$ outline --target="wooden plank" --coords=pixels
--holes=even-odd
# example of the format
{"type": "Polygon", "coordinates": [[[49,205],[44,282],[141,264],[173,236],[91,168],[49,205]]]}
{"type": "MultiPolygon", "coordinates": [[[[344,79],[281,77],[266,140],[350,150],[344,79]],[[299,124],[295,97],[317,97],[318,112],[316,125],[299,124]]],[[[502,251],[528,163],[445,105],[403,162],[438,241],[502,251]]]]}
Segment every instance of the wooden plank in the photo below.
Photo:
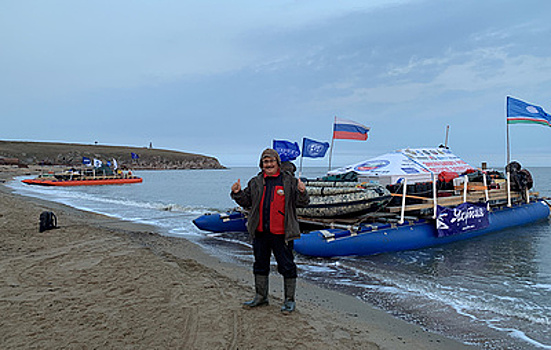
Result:
{"type": "MultiPolygon", "coordinates": [[[[487,188],[485,186],[481,185],[472,185],[468,184],[467,187],[468,187],[468,191],[483,191],[487,188]]],[[[464,191],[464,185],[459,185],[461,186],[454,186],[454,190],[457,191],[464,191]]]]}
{"type": "MultiPolygon", "coordinates": [[[[458,205],[463,203],[463,196],[454,196],[452,197],[447,197],[439,198],[437,203],[442,206],[451,206],[458,205]]],[[[419,204],[408,205],[405,207],[405,211],[412,211],[432,208],[434,204],[430,203],[423,203],[419,204]]],[[[484,193],[468,193],[467,198],[467,202],[485,202],[485,197],[484,193]]],[[[500,191],[498,193],[494,193],[490,192],[489,197],[489,201],[496,200],[502,200],[507,199],[507,193],[500,191]]],[[[387,207],[387,210],[393,213],[400,212],[402,207],[387,207]]],[[[511,199],[516,199],[522,196],[518,193],[511,193],[511,199]]]]}
{"type": "MultiPolygon", "coordinates": [[[[423,200],[430,201],[434,200],[431,198],[423,197],[410,195],[406,195],[406,198],[418,199],[423,200]]],[[[403,197],[403,194],[397,193],[391,193],[391,196],[396,197],[403,197]]]]}
{"type": "MultiPolygon", "coordinates": [[[[484,186],[480,186],[480,188],[477,187],[476,190],[468,190],[468,196],[474,196],[472,197],[480,196],[485,198],[484,190],[484,186]]],[[[506,195],[506,189],[493,189],[489,190],[489,194],[490,200],[492,196],[498,196],[504,194],[506,195]]],[[[455,198],[459,196],[462,197],[463,195],[463,190],[456,192],[460,192],[460,194],[449,197],[438,197],[438,203],[445,203],[447,198],[455,198]]],[[[420,196],[406,195],[406,198],[418,199],[430,202],[433,202],[433,198],[423,197],[420,196]]],[[[396,197],[403,197],[403,194],[399,193],[391,193],[391,196],[396,197]]]]}
{"type": "MultiPolygon", "coordinates": [[[[300,216],[297,218],[300,223],[315,225],[320,225],[330,227],[332,226],[336,228],[351,227],[370,220],[376,221],[398,219],[397,215],[387,212],[370,212],[357,217],[341,218],[312,218],[300,216]]],[[[415,220],[418,218],[409,216],[411,217],[407,217],[408,220],[415,220]]]]}

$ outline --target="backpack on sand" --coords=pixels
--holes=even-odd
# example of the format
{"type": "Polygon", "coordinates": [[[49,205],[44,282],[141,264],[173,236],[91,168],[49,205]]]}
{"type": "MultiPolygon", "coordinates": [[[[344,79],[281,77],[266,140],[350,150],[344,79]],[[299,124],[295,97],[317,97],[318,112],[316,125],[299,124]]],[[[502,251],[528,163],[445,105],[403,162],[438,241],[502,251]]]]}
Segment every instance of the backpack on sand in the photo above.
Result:
{"type": "Polygon", "coordinates": [[[53,212],[43,211],[40,215],[39,232],[43,232],[57,227],[57,218],[53,212]]]}

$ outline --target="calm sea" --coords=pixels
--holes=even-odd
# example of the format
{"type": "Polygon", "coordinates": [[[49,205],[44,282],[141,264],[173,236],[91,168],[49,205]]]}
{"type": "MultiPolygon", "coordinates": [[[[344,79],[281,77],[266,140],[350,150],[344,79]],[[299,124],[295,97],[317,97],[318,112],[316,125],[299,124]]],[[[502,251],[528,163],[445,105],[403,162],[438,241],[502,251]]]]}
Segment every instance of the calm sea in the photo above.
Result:
{"type": "MultiPolygon", "coordinates": [[[[301,277],[323,286],[350,294],[407,321],[418,324],[425,328],[486,349],[551,349],[551,226],[545,221],[533,225],[510,229],[471,240],[433,248],[367,257],[324,259],[297,256],[301,277]]],[[[9,184],[17,193],[63,203],[78,208],[111,216],[156,225],[165,235],[178,236],[194,241],[210,253],[238,264],[250,265],[252,261],[250,247],[245,234],[213,234],[198,230],[190,221],[207,212],[223,212],[236,206],[229,196],[230,185],[239,178],[244,183],[258,172],[258,168],[234,168],[225,170],[135,171],[144,179],[143,183],[134,185],[61,188],[40,187],[24,185],[18,179],[9,184]]],[[[551,197],[551,168],[531,168],[536,190],[546,197],[551,197]]],[[[304,171],[304,176],[313,177],[324,175],[324,168],[309,168],[304,171]]]]}

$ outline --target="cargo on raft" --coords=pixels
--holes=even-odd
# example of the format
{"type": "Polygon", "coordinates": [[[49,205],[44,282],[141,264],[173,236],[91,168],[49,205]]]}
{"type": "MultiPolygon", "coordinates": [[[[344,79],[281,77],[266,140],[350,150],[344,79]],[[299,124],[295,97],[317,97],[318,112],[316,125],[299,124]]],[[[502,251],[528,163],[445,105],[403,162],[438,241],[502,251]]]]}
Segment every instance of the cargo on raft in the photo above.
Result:
{"type": "Polygon", "coordinates": [[[297,208],[297,215],[311,218],[344,217],[355,216],[374,211],[387,205],[392,199],[391,193],[383,186],[378,184],[365,182],[360,183],[356,182],[323,181],[313,180],[305,180],[305,184],[310,198],[310,204],[304,208],[297,208]]]}

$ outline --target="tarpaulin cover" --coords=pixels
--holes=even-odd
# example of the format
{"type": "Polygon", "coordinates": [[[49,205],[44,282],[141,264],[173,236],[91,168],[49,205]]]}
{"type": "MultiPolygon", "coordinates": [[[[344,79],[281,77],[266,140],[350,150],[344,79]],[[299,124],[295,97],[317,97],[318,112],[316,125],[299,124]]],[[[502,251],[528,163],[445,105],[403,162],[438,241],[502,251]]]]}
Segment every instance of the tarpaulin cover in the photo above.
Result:
{"type": "Polygon", "coordinates": [[[355,171],[360,177],[375,178],[381,178],[382,182],[393,183],[405,178],[417,181],[430,181],[433,172],[436,176],[442,172],[454,172],[459,174],[473,168],[449,150],[444,148],[419,148],[415,149],[406,149],[388,153],[377,157],[331,171],[327,174],[334,175],[355,171]]]}

